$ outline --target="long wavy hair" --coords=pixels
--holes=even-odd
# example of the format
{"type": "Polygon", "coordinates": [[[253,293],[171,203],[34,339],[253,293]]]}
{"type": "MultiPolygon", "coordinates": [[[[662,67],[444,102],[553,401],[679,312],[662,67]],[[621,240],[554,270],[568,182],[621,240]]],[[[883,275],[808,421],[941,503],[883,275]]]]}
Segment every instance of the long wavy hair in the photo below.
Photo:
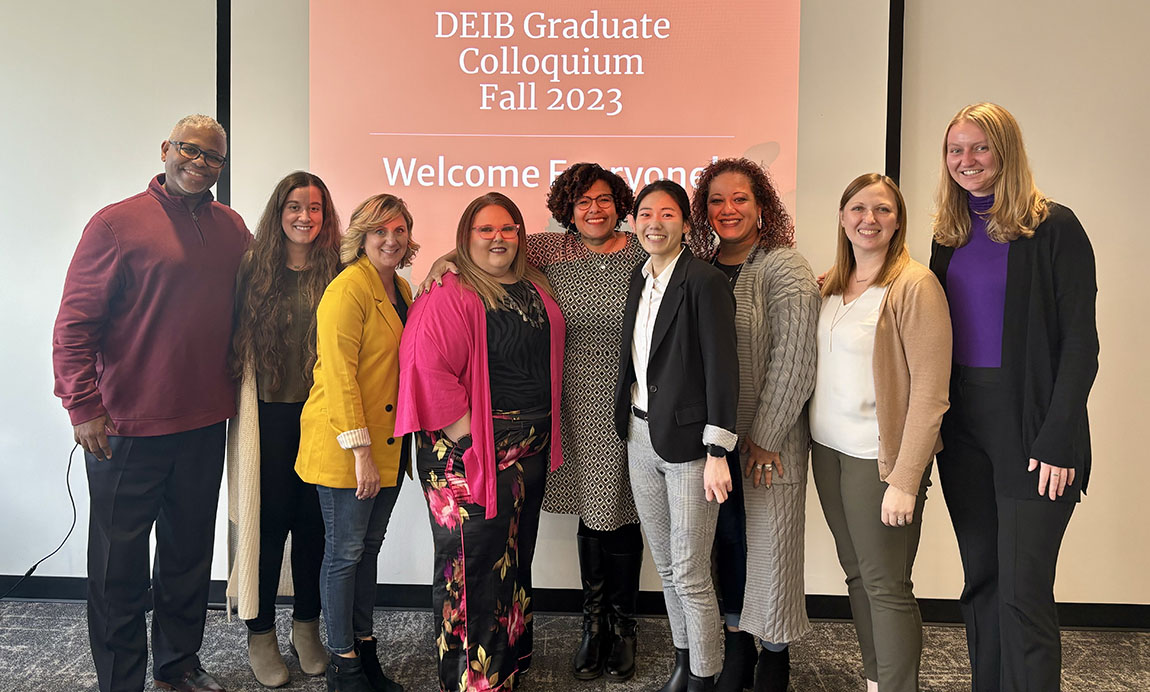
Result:
{"type": "Polygon", "coordinates": [[[489,206],[498,206],[506,210],[519,228],[517,236],[518,242],[515,257],[509,271],[518,281],[525,278],[543,287],[550,296],[555,296],[546,276],[526,259],[526,234],[522,213],[511,199],[499,192],[488,192],[472,201],[465,209],[457,226],[456,247],[456,259],[461,283],[478,293],[487,309],[509,309],[500,302],[506,294],[503,284],[479,267],[471,255],[470,244],[474,219],[481,210],[489,206]]]}
{"type": "Polygon", "coordinates": [[[310,387],[316,356],[316,309],[326,287],[339,271],[340,222],[328,188],[318,176],[304,171],[296,171],[288,175],[277,184],[261,216],[252,245],[241,262],[237,292],[234,329],[229,365],[232,376],[238,379],[243,375],[245,363],[252,363],[256,371],[267,377],[268,386],[276,390],[283,381],[289,330],[294,318],[287,295],[288,282],[296,280],[295,273],[287,267],[287,251],[281,218],[290,194],[298,188],[316,187],[322,195],[323,223],[308,251],[307,267],[299,276],[305,318],[308,322],[304,347],[305,378],[310,387]]]}
{"type": "Polygon", "coordinates": [[[746,158],[726,158],[712,162],[702,172],[696,185],[692,201],[692,225],[695,230],[690,237],[691,248],[695,256],[709,260],[716,254],[719,244],[719,237],[710,224],[708,203],[709,189],[714,178],[724,173],[731,172],[742,174],[750,181],[751,190],[760,209],[758,237],[748,261],[755,253],[781,247],[793,247],[795,243],[793,222],[774,186],[768,173],[758,164],[746,158]]]}
{"type": "Polygon", "coordinates": [[[967,121],[977,126],[985,135],[998,167],[993,184],[994,201],[986,220],[988,236],[995,242],[1004,243],[1023,237],[1029,238],[1049,214],[1048,200],[1035,185],[1025,149],[1020,126],[1011,113],[997,104],[985,102],[963,107],[948,123],[942,143],[942,163],[932,227],[935,240],[944,246],[961,247],[969,241],[971,229],[968,194],[951,176],[947,163],[947,139],[952,127],[960,122],[967,121]]]}
{"type": "Polygon", "coordinates": [[[857,264],[852,247],[841,221],[841,214],[850,200],[862,190],[875,184],[883,184],[895,197],[898,227],[891,238],[883,264],[872,283],[878,286],[890,285],[911,258],[905,244],[906,234],[907,209],[904,198],[896,183],[890,177],[877,173],[869,173],[858,176],[845,189],[840,199],[836,254],[834,265],[828,273],[821,289],[821,296],[844,294],[850,283],[850,277],[857,264]]]}

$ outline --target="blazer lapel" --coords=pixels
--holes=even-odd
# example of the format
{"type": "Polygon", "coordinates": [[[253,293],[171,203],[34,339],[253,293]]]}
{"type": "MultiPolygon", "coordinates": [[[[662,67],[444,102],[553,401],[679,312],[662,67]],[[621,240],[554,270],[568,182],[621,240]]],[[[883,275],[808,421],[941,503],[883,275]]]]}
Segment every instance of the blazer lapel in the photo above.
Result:
{"type": "MultiPolygon", "coordinates": [[[[381,278],[378,273],[367,258],[363,257],[358,260],[361,268],[367,276],[378,311],[394,334],[397,340],[402,336],[403,325],[395,308],[388,297],[381,278]]],[[[410,290],[401,278],[395,282],[399,291],[399,298],[409,305],[411,304],[410,290]]]]}
{"type": "Polygon", "coordinates": [[[662,341],[666,335],[678,312],[678,308],[685,295],[684,284],[687,267],[692,257],[688,249],[684,248],[677,262],[669,281],[659,308],[654,327],[650,351],[651,357],[656,353],[662,341]]]}

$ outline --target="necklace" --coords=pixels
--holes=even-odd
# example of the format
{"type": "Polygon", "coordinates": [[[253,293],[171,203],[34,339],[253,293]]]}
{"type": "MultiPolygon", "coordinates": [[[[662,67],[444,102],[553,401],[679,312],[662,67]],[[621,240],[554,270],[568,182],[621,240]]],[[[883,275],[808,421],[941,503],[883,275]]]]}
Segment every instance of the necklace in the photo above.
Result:
{"type": "Polygon", "coordinates": [[[851,310],[862,296],[857,297],[847,305],[845,310],[842,311],[841,316],[839,311],[843,304],[842,296],[836,306],[835,312],[832,318],[829,330],[828,341],[828,351],[833,352],[833,334],[834,330],[843,319],[848,315],[851,310]]]}
{"type": "Polygon", "coordinates": [[[309,264],[305,262],[300,264],[295,264],[289,263],[287,264],[288,268],[294,271],[298,272],[308,268],[309,264]]]}

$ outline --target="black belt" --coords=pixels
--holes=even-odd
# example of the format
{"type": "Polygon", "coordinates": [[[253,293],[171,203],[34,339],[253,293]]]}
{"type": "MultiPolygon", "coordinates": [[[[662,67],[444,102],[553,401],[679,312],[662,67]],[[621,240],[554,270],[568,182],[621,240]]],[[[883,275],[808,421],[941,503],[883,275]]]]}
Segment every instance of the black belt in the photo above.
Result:
{"type": "Polygon", "coordinates": [[[642,420],[647,421],[648,419],[648,413],[645,411],[633,405],[632,404],[631,409],[634,416],[642,420]]]}

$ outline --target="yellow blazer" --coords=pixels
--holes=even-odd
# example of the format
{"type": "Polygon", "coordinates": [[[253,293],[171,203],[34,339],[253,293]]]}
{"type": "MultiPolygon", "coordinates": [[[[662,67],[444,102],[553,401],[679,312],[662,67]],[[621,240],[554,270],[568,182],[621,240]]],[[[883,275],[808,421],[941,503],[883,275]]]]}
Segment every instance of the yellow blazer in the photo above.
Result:
{"type": "MultiPolygon", "coordinates": [[[[317,359],[314,371],[314,383],[301,416],[301,438],[295,469],[304,482],[335,488],[353,488],[357,485],[352,450],[341,447],[340,436],[350,447],[369,436],[373,459],[385,488],[396,485],[400,462],[410,475],[408,460],[401,458],[402,439],[395,437],[396,406],[399,380],[399,348],[403,325],[394,307],[388,299],[380,276],[366,257],[361,257],[342,271],[327,287],[317,310],[317,359]]],[[[410,285],[397,275],[396,281],[402,299],[409,307],[412,301],[410,285]]]]}

